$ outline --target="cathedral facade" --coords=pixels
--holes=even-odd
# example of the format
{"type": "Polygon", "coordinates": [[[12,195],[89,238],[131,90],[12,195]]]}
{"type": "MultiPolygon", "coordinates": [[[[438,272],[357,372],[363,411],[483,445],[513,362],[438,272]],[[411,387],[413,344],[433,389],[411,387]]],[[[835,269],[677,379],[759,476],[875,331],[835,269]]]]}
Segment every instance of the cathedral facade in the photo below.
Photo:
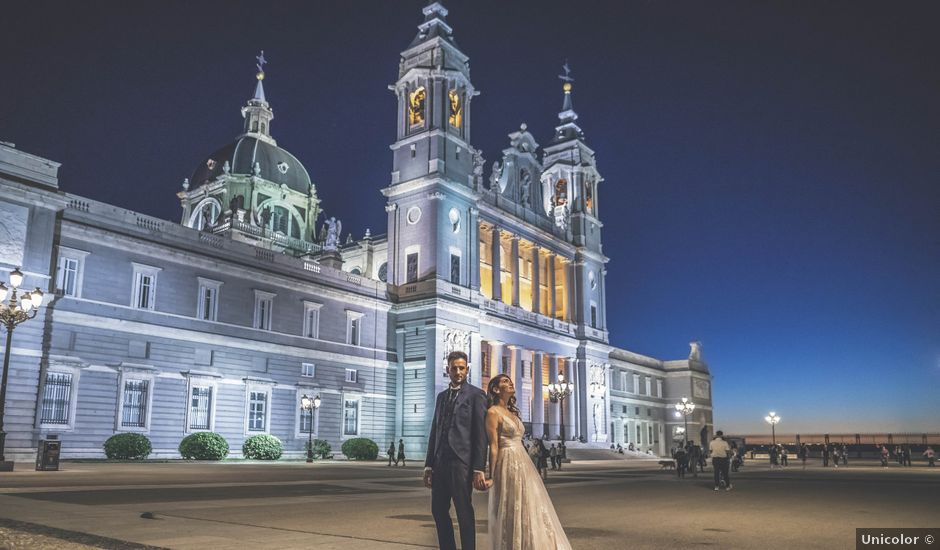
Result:
{"type": "Polygon", "coordinates": [[[367,436],[383,447],[402,438],[412,457],[424,451],[435,395],[446,386],[445,357],[455,349],[468,353],[472,383],[482,386],[496,373],[512,375],[525,427],[533,436],[606,445],[617,443],[664,455],[681,438],[684,424],[673,405],[688,396],[698,405],[688,420],[690,436],[711,430],[711,376],[695,342],[687,359],[665,361],[614,347],[607,330],[605,257],[601,245],[600,193],[604,179],[578,124],[571,81],[564,81],[558,125],[543,147],[523,124],[491,164],[471,141],[473,87],[468,56],[457,47],[442,4],[425,6],[417,37],[401,54],[398,79],[391,87],[397,106],[397,139],[392,145],[391,181],[379,191],[386,197],[387,233],[351,239],[339,220],[326,215],[305,167],[272,137],[273,110],[264,93],[264,58],[259,55],[256,91],[241,111],[245,127],[233,142],[214,151],[184,182],[177,195],[183,208],[179,224],[60,191],[56,163],[0,143],[0,273],[22,268],[25,288],[40,287],[50,295],[35,319],[18,326],[13,337],[4,423],[7,457],[32,459],[39,439],[58,434],[65,457],[100,457],[104,440],[118,432],[141,432],[152,440],[155,457],[175,457],[180,439],[195,431],[222,433],[238,457],[244,439],[260,432],[280,437],[288,456],[302,454],[308,435],[329,441],[337,452],[344,439],[367,436]],[[564,379],[572,394],[559,402],[550,386],[564,379]],[[309,413],[299,406],[303,396],[322,398],[319,408],[309,413]]]}

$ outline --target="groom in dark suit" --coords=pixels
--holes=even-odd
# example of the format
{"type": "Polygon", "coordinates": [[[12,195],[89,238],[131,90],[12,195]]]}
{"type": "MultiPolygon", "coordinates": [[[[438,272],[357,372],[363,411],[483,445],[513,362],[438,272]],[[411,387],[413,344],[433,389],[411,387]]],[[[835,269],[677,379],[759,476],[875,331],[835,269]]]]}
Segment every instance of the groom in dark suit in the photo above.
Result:
{"type": "Polygon", "coordinates": [[[455,351],[447,356],[447,371],[450,378],[450,386],[437,396],[428,444],[423,483],[432,490],[432,512],[436,525],[440,549],[456,550],[450,507],[453,500],[459,526],[462,550],[475,550],[475,518],[471,500],[473,488],[486,491],[485,471],[487,440],[484,424],[486,413],[486,395],[481,389],[471,385],[467,380],[469,372],[466,353],[455,351]]]}

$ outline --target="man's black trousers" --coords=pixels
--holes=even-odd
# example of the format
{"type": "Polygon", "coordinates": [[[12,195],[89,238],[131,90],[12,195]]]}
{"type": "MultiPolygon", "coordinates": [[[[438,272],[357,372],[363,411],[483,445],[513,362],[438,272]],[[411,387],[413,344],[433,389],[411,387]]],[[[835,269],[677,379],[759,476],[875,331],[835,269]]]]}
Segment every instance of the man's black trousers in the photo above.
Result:
{"type": "Polygon", "coordinates": [[[437,460],[432,472],[432,514],[435,520],[440,548],[444,550],[456,550],[452,520],[450,514],[451,501],[453,501],[459,527],[462,550],[475,550],[475,517],[471,499],[472,495],[472,473],[467,465],[455,457],[448,460],[437,460]]]}

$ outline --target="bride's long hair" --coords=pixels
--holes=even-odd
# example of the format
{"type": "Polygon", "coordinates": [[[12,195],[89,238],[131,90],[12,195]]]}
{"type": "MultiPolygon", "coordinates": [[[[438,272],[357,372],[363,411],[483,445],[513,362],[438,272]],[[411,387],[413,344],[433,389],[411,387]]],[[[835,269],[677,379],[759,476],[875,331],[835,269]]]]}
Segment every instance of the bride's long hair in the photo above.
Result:
{"type": "MultiPolygon", "coordinates": [[[[487,389],[487,402],[488,408],[493,406],[499,403],[500,399],[496,391],[502,378],[511,379],[507,374],[500,374],[490,379],[487,389]]],[[[520,412],[516,404],[517,402],[514,394],[507,402],[507,408],[514,414],[521,419],[520,412]]]]}

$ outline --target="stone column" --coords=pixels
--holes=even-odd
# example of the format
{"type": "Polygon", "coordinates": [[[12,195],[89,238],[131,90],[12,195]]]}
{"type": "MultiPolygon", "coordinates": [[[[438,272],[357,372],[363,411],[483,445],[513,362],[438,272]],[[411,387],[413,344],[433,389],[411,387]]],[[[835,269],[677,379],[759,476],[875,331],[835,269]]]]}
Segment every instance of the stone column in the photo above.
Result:
{"type": "Polygon", "coordinates": [[[396,439],[401,438],[403,433],[404,402],[403,398],[404,380],[404,349],[405,329],[399,327],[396,331],[396,347],[398,359],[396,367],[396,396],[395,419],[395,434],[396,439]]]}
{"type": "Polygon", "coordinates": [[[532,257],[533,273],[531,282],[532,294],[532,311],[541,314],[540,303],[540,279],[539,275],[540,269],[539,258],[540,254],[538,245],[533,245],[532,250],[532,257]]]}
{"type": "Polygon", "coordinates": [[[533,351],[533,372],[532,389],[533,393],[531,419],[532,417],[532,431],[533,437],[539,438],[543,437],[544,412],[544,402],[542,374],[542,367],[544,355],[542,351],[533,351]]]}
{"type": "Polygon", "coordinates": [[[577,308],[577,299],[575,292],[576,282],[574,261],[566,263],[564,272],[565,274],[565,298],[567,302],[566,313],[566,320],[569,322],[582,322],[580,313],[577,308]]]}
{"type": "MultiPolygon", "coordinates": [[[[569,403],[566,403],[565,412],[566,435],[570,436],[570,434],[575,433],[576,434],[578,430],[577,421],[577,403],[569,397],[569,403]]],[[[566,357],[566,367],[565,371],[566,379],[572,381],[575,379],[574,374],[577,370],[575,367],[575,359],[570,357],[566,357]]]]}
{"type": "Polygon", "coordinates": [[[555,267],[556,255],[550,252],[547,257],[548,287],[549,285],[549,317],[554,319],[556,316],[556,296],[555,287],[556,283],[555,278],[555,267]]]}
{"type": "Polygon", "coordinates": [[[511,242],[510,271],[512,278],[512,287],[511,302],[513,306],[518,307],[520,303],[519,297],[520,295],[520,284],[519,261],[519,240],[518,236],[512,235],[511,242]]]}
{"type": "Polygon", "coordinates": [[[468,233],[468,257],[469,276],[471,290],[475,291],[479,291],[480,287],[480,265],[481,264],[479,234],[480,229],[479,222],[479,210],[476,208],[469,208],[468,233]]]}
{"type": "MultiPolygon", "coordinates": [[[[545,436],[554,438],[558,434],[560,434],[560,407],[558,403],[552,403],[550,406],[550,413],[548,423],[549,433],[545,436]]],[[[549,383],[553,383],[557,382],[558,369],[559,359],[558,355],[553,354],[550,356],[549,371],[549,383]]],[[[567,409],[571,406],[570,397],[565,405],[567,409]]]]}
{"type": "Polygon", "coordinates": [[[502,363],[503,343],[495,340],[489,340],[490,350],[490,358],[491,366],[488,374],[490,378],[502,372],[502,363]]]}
{"type": "Polygon", "coordinates": [[[494,226],[492,230],[492,296],[494,301],[502,301],[501,274],[501,230],[494,226]]]}
{"type": "Polygon", "coordinates": [[[471,384],[481,388],[482,384],[482,341],[479,331],[470,332],[470,365],[471,363],[470,380],[471,384]]]}

